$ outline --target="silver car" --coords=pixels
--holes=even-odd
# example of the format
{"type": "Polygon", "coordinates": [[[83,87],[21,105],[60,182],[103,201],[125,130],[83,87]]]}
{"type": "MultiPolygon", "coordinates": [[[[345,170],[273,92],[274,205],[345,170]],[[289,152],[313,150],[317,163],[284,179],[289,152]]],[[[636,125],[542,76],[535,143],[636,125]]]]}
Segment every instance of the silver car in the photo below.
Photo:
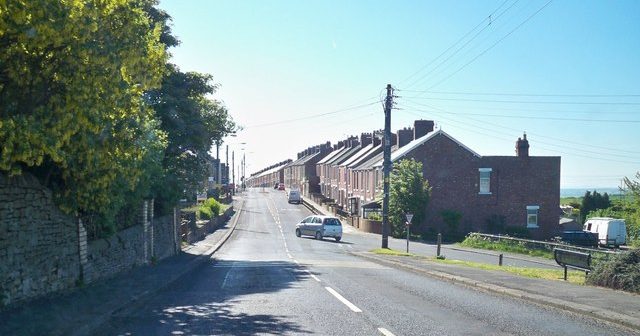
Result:
{"type": "Polygon", "coordinates": [[[336,241],[340,241],[342,237],[342,224],[338,218],[330,216],[313,215],[305,218],[296,225],[295,233],[297,237],[301,237],[303,235],[314,236],[316,239],[321,240],[325,237],[333,237],[336,241]]]}

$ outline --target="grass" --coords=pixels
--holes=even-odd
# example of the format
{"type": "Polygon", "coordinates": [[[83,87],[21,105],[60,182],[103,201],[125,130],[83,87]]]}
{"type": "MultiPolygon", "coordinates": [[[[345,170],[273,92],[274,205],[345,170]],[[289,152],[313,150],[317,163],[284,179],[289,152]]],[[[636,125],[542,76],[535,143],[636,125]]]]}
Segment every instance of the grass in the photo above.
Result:
{"type": "MultiPolygon", "coordinates": [[[[520,267],[506,266],[502,266],[480,263],[466,261],[443,259],[445,260],[439,260],[435,258],[428,257],[427,259],[434,262],[446,264],[458,265],[486,270],[497,271],[501,271],[514,274],[525,277],[552,280],[564,280],[564,270],[558,270],[535,268],[520,267]]],[[[585,272],[579,271],[569,271],[567,275],[568,282],[581,285],[585,283],[585,272]]]]}
{"type": "Polygon", "coordinates": [[[477,236],[469,235],[459,246],[498,251],[515,253],[538,257],[541,257],[549,259],[553,259],[553,252],[549,250],[533,249],[517,242],[505,240],[497,241],[492,241],[483,239],[477,236]]]}
{"type": "MultiPolygon", "coordinates": [[[[523,267],[502,266],[466,261],[443,259],[438,259],[434,257],[420,257],[421,258],[433,262],[474,268],[493,271],[500,271],[513,274],[524,277],[551,280],[564,280],[564,270],[559,270],[523,267]]],[[[581,285],[585,284],[585,273],[581,271],[568,271],[568,282],[581,285]]],[[[369,252],[376,254],[398,256],[417,256],[412,254],[408,254],[404,252],[390,249],[386,249],[378,248],[369,252]]]]}
{"type": "Polygon", "coordinates": [[[370,251],[371,253],[384,255],[401,256],[414,256],[416,255],[412,254],[396,250],[385,248],[379,248],[370,251]]]}

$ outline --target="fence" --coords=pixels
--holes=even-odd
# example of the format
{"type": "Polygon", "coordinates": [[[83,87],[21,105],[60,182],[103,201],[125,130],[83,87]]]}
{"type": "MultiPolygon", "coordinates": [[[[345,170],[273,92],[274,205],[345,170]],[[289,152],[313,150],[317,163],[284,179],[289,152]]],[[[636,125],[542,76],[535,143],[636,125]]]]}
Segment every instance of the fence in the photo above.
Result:
{"type": "Polygon", "coordinates": [[[468,235],[476,235],[483,238],[493,241],[500,241],[504,240],[509,241],[520,243],[532,248],[542,249],[552,251],[556,248],[570,249],[576,251],[590,253],[599,253],[611,255],[620,253],[621,252],[601,249],[596,249],[580,247],[571,245],[553,242],[532,240],[528,239],[517,238],[508,236],[497,235],[478,233],[471,233],[468,235]]]}

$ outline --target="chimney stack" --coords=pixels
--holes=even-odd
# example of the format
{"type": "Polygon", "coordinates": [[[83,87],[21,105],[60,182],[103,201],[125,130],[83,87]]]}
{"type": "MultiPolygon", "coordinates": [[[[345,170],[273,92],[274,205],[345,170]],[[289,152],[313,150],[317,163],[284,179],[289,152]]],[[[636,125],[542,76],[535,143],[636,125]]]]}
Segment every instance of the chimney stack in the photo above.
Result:
{"type": "Polygon", "coordinates": [[[363,147],[367,146],[372,143],[372,134],[370,133],[362,133],[360,138],[360,142],[363,147]]]}
{"type": "Polygon", "coordinates": [[[528,157],[529,155],[529,145],[528,141],[526,137],[526,133],[524,133],[523,138],[518,138],[518,139],[516,143],[516,155],[519,157],[528,157]]]}
{"type": "Polygon", "coordinates": [[[415,120],[414,123],[414,135],[413,139],[417,139],[422,137],[426,135],[434,130],[434,122],[431,120],[415,120]]]}
{"type": "Polygon", "coordinates": [[[398,147],[402,147],[404,146],[413,140],[414,132],[412,128],[403,128],[405,129],[398,130],[397,133],[397,141],[398,147]]]}

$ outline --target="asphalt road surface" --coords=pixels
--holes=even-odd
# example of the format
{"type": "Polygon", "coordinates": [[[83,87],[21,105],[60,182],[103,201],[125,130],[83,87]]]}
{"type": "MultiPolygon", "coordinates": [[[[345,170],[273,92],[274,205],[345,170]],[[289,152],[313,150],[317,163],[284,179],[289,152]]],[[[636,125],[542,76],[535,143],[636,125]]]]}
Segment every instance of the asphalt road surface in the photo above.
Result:
{"type": "Polygon", "coordinates": [[[584,317],[506,297],[487,293],[405,271],[382,266],[351,255],[349,251],[364,250],[380,246],[379,237],[347,232],[339,244],[332,239],[320,241],[310,238],[297,238],[294,233],[294,224],[309,213],[304,206],[287,204],[285,195],[282,191],[256,189],[245,193],[245,203],[235,231],[231,237],[209,262],[154,297],[117,313],[95,334],[102,335],[258,335],[267,334],[290,335],[547,335],[626,335],[628,331],[584,317]]]}

